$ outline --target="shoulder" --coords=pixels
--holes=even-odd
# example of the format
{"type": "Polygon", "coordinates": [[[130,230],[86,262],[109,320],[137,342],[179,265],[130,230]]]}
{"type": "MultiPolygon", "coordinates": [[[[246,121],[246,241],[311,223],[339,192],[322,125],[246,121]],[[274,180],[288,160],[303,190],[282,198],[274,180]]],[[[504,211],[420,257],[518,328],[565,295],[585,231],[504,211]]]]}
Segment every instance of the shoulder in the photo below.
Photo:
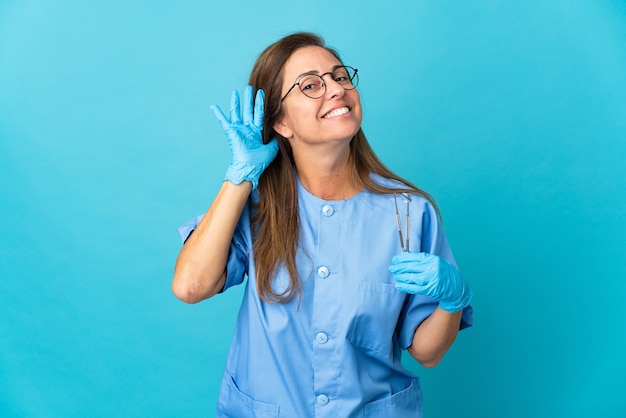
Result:
{"type": "MultiPolygon", "coordinates": [[[[388,178],[375,173],[370,173],[370,179],[379,186],[390,189],[405,190],[409,187],[400,181],[388,178]]],[[[423,208],[425,212],[435,214],[435,209],[431,201],[417,191],[414,192],[406,193],[410,196],[411,206],[423,208]]],[[[378,194],[378,197],[385,200],[393,200],[395,205],[394,193],[389,193],[387,194],[378,194]]]]}
{"type": "Polygon", "coordinates": [[[398,180],[387,178],[373,172],[369,174],[370,179],[375,183],[380,186],[385,187],[392,189],[400,189],[408,187],[398,180]]]}

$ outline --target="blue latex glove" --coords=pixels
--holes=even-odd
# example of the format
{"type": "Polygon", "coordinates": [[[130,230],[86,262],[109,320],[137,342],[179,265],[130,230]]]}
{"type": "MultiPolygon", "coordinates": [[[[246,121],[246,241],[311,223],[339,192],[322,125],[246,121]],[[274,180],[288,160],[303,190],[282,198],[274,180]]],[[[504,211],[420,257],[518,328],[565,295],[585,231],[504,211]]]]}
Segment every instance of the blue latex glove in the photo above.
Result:
{"type": "Polygon", "coordinates": [[[257,188],[259,179],[262,173],[273,160],[278,153],[278,145],[275,137],[267,144],[263,144],[262,134],[264,113],[264,92],[260,88],[257,92],[255,101],[253,102],[252,94],[253,90],[252,86],[247,86],[244,92],[243,109],[243,120],[241,116],[239,95],[237,91],[233,91],[231,99],[230,121],[224,114],[219,106],[213,104],[211,108],[226,134],[232,154],[232,160],[224,178],[234,184],[239,184],[245,181],[251,181],[253,190],[257,188]]]}
{"type": "Polygon", "coordinates": [[[472,297],[472,292],[468,284],[462,277],[459,271],[449,262],[435,255],[424,253],[403,252],[393,257],[392,262],[388,269],[396,281],[396,288],[406,293],[426,295],[438,301],[441,308],[449,312],[457,312],[470,304],[472,297]]]}

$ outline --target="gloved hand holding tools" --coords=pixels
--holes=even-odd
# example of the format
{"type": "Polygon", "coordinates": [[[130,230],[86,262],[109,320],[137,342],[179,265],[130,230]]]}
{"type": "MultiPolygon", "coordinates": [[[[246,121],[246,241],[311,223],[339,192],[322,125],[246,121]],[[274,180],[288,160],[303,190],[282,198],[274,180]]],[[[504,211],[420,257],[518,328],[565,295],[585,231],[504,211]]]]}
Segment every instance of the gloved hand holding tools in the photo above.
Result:
{"type": "Polygon", "coordinates": [[[416,253],[405,251],[393,257],[392,262],[388,269],[396,281],[396,288],[406,293],[426,295],[439,302],[439,307],[449,312],[457,312],[470,304],[472,297],[472,292],[468,284],[457,269],[448,261],[437,256],[426,253],[416,253]]]}

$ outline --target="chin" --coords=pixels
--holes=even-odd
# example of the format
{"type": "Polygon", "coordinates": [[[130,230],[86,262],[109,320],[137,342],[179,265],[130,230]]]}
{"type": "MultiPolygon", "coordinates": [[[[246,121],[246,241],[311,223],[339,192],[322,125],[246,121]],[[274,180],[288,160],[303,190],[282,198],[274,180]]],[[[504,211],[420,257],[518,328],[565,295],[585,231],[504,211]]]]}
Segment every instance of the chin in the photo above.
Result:
{"type": "Polygon", "coordinates": [[[350,138],[351,139],[355,136],[360,129],[360,124],[354,124],[356,125],[350,128],[351,129],[346,129],[345,134],[345,136],[350,138]]]}

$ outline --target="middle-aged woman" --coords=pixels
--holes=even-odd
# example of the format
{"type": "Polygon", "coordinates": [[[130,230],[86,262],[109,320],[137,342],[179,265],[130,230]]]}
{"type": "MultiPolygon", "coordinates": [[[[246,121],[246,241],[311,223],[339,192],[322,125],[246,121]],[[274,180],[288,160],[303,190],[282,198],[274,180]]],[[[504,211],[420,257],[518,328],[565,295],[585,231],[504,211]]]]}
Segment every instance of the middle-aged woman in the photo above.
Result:
{"type": "Polygon", "coordinates": [[[326,46],[320,36],[296,32],[269,46],[257,59],[240,107],[238,94],[234,91],[229,118],[217,107],[212,108],[228,138],[233,156],[225,181],[207,212],[179,229],[185,243],[177,260],[172,288],[177,298],[193,304],[247,281],[217,405],[218,417],[421,417],[422,396],[418,378],[403,367],[400,356],[403,349],[428,368],[437,365],[454,341],[459,330],[472,324],[471,290],[456,268],[453,256],[441,227],[435,203],[427,194],[388,170],[373,153],[361,129],[362,115],[357,70],[343,64],[336,52],[326,46]]]}

